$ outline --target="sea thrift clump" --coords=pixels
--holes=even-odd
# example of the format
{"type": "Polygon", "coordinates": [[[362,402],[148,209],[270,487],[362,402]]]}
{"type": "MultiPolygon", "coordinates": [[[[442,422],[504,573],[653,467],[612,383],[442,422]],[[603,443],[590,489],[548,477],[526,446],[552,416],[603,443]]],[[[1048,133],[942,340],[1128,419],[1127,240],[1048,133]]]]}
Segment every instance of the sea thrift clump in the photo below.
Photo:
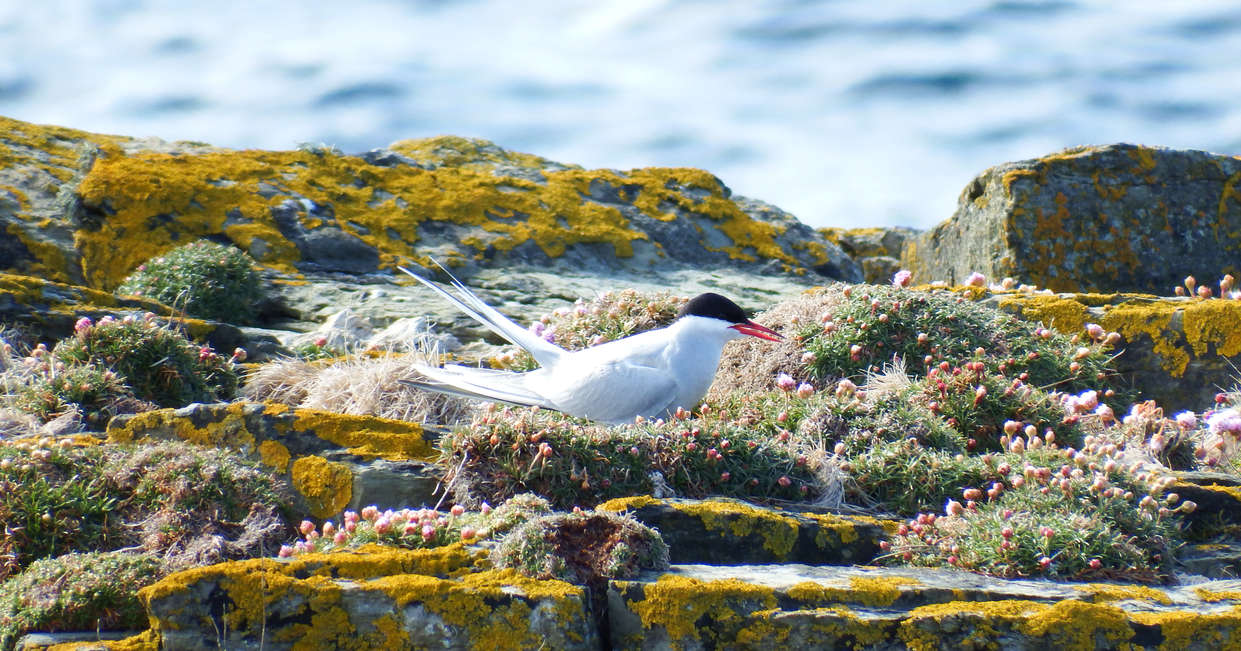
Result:
{"type": "Polygon", "coordinates": [[[190,315],[234,323],[250,323],[257,313],[256,305],[263,289],[254,268],[255,260],[238,248],[201,240],[172,250],[141,265],[117,287],[117,293],[141,296],[184,310],[190,315]]]}

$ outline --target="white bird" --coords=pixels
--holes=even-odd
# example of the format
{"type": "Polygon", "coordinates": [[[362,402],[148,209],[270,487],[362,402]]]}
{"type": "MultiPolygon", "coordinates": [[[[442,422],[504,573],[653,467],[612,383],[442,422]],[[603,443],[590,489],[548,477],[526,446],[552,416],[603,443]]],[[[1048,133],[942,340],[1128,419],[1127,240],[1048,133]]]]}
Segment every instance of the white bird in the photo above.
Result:
{"type": "Polygon", "coordinates": [[[748,319],[742,309],[729,299],[714,293],[701,294],[683,305],[673,325],[575,351],[564,350],[523,328],[490,307],[448,272],[455,290],[454,294],[404,268],[398,267],[495,333],[530,353],[542,368],[527,372],[514,372],[453,365],[437,368],[420,365],[418,369],[434,383],[408,383],[433,391],[464,397],[554,409],[569,415],[611,424],[632,423],[637,416],[655,419],[674,413],[679,408],[690,410],[697,406],[713,381],[726,342],[748,335],[777,342],[783,335],[748,319]]]}

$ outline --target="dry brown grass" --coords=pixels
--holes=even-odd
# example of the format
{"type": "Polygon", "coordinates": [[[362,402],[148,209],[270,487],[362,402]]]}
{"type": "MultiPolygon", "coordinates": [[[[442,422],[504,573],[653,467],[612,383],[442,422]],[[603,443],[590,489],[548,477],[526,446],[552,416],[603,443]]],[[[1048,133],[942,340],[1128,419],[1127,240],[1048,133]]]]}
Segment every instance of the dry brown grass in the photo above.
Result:
{"type": "Polygon", "coordinates": [[[248,400],[277,402],[291,406],[358,415],[368,415],[416,422],[448,425],[465,418],[471,408],[468,401],[407,386],[401,381],[426,381],[413,365],[417,361],[424,361],[417,353],[405,354],[387,353],[374,356],[358,355],[336,360],[329,363],[289,359],[262,365],[247,376],[242,393],[248,400]]]}
{"type": "Polygon", "coordinates": [[[751,337],[732,342],[725,347],[715,381],[704,400],[709,401],[720,400],[734,391],[763,392],[774,389],[776,376],[782,372],[787,373],[800,383],[810,379],[801,360],[805,351],[794,335],[804,324],[818,324],[823,314],[844,300],[841,292],[846,285],[836,284],[813,289],[755,316],[754,321],[778,331],[786,337],[782,342],[772,342],[751,337]]]}

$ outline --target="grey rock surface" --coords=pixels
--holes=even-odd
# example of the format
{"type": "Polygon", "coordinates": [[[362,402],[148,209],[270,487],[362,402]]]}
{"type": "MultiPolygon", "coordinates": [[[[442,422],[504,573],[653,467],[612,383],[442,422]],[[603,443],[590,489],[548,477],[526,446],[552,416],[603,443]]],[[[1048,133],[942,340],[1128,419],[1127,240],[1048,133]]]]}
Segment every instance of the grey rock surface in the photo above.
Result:
{"type": "Polygon", "coordinates": [[[1198,151],[1118,144],[1074,148],[1036,159],[1006,163],[986,170],[964,188],[954,216],[905,244],[901,263],[921,282],[942,280],[960,284],[974,270],[996,280],[1007,276],[1056,291],[1131,291],[1167,293],[1189,274],[1210,283],[1227,273],[1237,274],[1241,237],[1241,158],[1198,151]]]}

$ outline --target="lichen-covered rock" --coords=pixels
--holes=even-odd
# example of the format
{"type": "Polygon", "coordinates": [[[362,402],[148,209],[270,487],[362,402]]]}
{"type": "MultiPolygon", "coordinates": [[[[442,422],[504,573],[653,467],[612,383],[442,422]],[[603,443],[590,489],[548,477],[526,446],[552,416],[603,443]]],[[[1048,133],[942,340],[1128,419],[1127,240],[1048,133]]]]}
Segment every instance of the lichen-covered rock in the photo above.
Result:
{"type": "Polygon", "coordinates": [[[813,567],[792,565],[717,567],[701,565],[675,565],[670,573],[645,575],[637,580],[612,582],[608,597],[613,648],[644,649],[770,648],[933,649],[985,648],[1090,650],[1095,649],[1217,649],[1241,643],[1241,581],[1212,581],[1191,586],[1160,588],[1114,584],[1070,584],[1039,581],[997,579],[952,570],[813,567]]]}
{"type": "Polygon", "coordinates": [[[1196,151],[1120,144],[1075,148],[1037,159],[1006,163],[986,170],[964,189],[953,217],[907,243],[901,260],[920,280],[960,282],[974,270],[996,279],[1008,276],[1057,291],[1118,291],[1167,292],[1188,275],[1212,279],[1238,271],[1238,254],[1241,250],[1241,158],[1196,151]]]}
{"type": "Polygon", "coordinates": [[[366,505],[395,508],[435,503],[434,490],[442,475],[434,462],[437,454],[431,435],[420,424],[366,416],[355,416],[305,409],[291,409],[283,405],[238,402],[230,404],[195,404],[179,409],[164,409],[113,418],[106,429],[111,442],[129,442],[141,440],[182,440],[206,446],[228,448],[258,460],[289,481],[297,492],[301,502],[296,505],[303,515],[319,518],[334,518],[346,509],[359,510],[366,505]]]}
{"type": "Polygon", "coordinates": [[[905,242],[917,236],[920,231],[904,227],[876,228],[842,228],[833,227],[820,229],[819,232],[840,246],[843,251],[861,266],[865,282],[875,284],[886,284],[891,282],[893,274],[900,269],[900,258],[905,242]]]}
{"type": "Polygon", "coordinates": [[[714,175],[695,169],[584,170],[505,150],[487,142],[452,137],[400,142],[360,157],[325,149],[289,151],[233,151],[182,143],[153,143],[7,120],[0,121],[0,246],[7,268],[111,290],[138,264],[167,250],[203,237],[232,242],[268,267],[288,272],[334,272],[365,274],[407,263],[429,266],[430,256],[467,267],[523,264],[581,269],[647,271],[655,263],[702,267],[731,266],[860,281],[860,269],[837,246],[784,211],[760,202],[735,197],[714,175]]]}
{"type": "Polygon", "coordinates": [[[870,563],[878,553],[878,544],[884,536],[882,522],[867,517],[824,514],[807,511],[792,511],[763,507],[728,498],[701,500],[643,497],[611,499],[595,508],[600,511],[628,512],[638,521],[659,531],[669,547],[671,562],[731,565],[780,562],[816,565],[824,564],[870,563]]]}
{"type": "Polygon", "coordinates": [[[511,570],[472,571],[473,557],[458,545],[431,550],[383,550],[370,547],[360,552],[304,555],[292,560],[260,559],[221,564],[177,573],[140,592],[162,649],[227,649],[525,649],[529,648],[596,649],[600,643],[581,588],[560,581],[528,579],[511,570]]]}
{"type": "Polygon", "coordinates": [[[1147,399],[1154,399],[1168,412],[1185,409],[1200,411],[1212,403],[1216,392],[1233,384],[1241,361],[1241,300],[1164,297],[1141,294],[1038,294],[977,292],[983,301],[1031,322],[1043,324],[1067,334],[1083,334],[1086,323],[1097,323],[1108,331],[1118,332],[1122,339],[1115,349],[1122,352],[1111,365],[1147,399]]]}

